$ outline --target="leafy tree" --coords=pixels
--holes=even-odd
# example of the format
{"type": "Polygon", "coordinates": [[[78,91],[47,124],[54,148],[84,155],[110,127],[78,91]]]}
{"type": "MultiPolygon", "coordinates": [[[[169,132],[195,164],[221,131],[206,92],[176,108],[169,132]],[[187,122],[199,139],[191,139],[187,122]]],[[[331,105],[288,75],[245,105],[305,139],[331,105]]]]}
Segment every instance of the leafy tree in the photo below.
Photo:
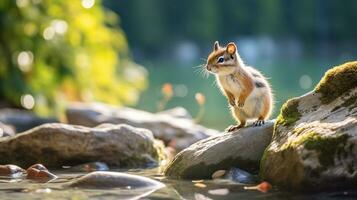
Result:
{"type": "Polygon", "coordinates": [[[34,105],[35,110],[44,114],[53,112],[53,107],[58,108],[69,100],[80,101],[89,101],[93,100],[106,102],[114,104],[130,104],[135,103],[141,90],[145,88],[146,82],[146,71],[141,67],[130,61],[126,39],[122,31],[118,26],[118,16],[114,13],[103,8],[100,0],[64,1],[54,0],[1,0],[0,5],[0,98],[16,106],[22,106],[30,108],[34,105]]]}

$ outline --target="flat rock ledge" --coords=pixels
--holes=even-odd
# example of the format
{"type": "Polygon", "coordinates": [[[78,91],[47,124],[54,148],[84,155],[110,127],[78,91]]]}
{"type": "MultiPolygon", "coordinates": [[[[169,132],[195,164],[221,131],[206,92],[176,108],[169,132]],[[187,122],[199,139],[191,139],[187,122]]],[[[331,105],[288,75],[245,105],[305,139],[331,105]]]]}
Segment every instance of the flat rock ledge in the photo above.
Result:
{"type": "Polygon", "coordinates": [[[209,137],[196,143],[185,149],[175,156],[175,157],[169,164],[165,170],[165,175],[172,178],[185,179],[210,179],[213,173],[218,170],[229,170],[232,166],[252,172],[256,172],[259,168],[260,160],[266,147],[268,146],[271,140],[273,131],[274,121],[267,121],[264,126],[256,127],[247,127],[231,133],[224,133],[209,137]]]}

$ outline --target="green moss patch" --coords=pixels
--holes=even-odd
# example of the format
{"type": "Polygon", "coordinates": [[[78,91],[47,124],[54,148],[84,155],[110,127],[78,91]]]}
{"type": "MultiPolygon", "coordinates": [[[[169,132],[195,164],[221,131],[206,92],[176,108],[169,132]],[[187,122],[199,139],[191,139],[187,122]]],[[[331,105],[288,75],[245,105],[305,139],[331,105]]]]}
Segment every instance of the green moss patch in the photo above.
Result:
{"type": "Polygon", "coordinates": [[[348,138],[348,135],[341,135],[334,137],[322,137],[318,134],[313,134],[309,136],[311,137],[305,138],[305,148],[311,150],[315,150],[320,153],[319,154],[319,160],[321,165],[324,166],[330,166],[334,164],[334,158],[336,153],[341,150],[343,151],[343,148],[348,138]]]}
{"type": "Polygon", "coordinates": [[[285,126],[288,126],[294,123],[301,118],[301,114],[298,109],[299,103],[298,99],[294,98],[289,100],[282,106],[281,111],[278,117],[277,118],[276,124],[281,124],[285,126]]]}
{"type": "Polygon", "coordinates": [[[289,142],[286,143],[281,146],[280,150],[283,150],[291,148],[295,149],[299,146],[303,144],[306,149],[310,150],[314,150],[318,152],[319,154],[319,161],[322,166],[326,167],[334,164],[334,161],[335,153],[342,151],[344,151],[343,149],[346,142],[348,138],[348,135],[339,135],[332,137],[324,137],[314,131],[310,131],[310,132],[305,133],[300,137],[293,141],[289,142]]]}
{"type": "Polygon", "coordinates": [[[320,93],[322,95],[320,99],[322,103],[326,104],[331,102],[344,93],[353,88],[357,87],[357,61],[349,62],[339,66],[337,66],[329,70],[328,70],[315,89],[315,92],[320,93]]]}

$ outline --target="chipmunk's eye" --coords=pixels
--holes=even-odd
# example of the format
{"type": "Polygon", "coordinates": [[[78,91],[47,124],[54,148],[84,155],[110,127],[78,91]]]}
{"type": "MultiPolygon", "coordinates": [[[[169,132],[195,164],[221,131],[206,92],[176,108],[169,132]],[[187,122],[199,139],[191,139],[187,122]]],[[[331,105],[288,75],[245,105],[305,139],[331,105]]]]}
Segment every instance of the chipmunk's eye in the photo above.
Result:
{"type": "Polygon", "coordinates": [[[222,55],[220,58],[219,56],[217,63],[221,63],[224,62],[224,57],[222,55]]]}

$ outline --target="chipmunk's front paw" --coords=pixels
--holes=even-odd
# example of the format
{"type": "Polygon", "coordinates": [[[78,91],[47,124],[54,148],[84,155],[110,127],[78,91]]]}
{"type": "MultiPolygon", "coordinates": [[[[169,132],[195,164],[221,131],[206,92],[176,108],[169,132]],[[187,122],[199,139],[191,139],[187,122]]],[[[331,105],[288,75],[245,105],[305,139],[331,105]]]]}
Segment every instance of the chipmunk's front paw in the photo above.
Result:
{"type": "Polygon", "coordinates": [[[229,103],[233,108],[236,104],[234,98],[233,100],[229,100],[229,103]]]}
{"type": "Polygon", "coordinates": [[[245,104],[244,101],[237,101],[237,107],[242,108],[243,108],[245,104]]]}

